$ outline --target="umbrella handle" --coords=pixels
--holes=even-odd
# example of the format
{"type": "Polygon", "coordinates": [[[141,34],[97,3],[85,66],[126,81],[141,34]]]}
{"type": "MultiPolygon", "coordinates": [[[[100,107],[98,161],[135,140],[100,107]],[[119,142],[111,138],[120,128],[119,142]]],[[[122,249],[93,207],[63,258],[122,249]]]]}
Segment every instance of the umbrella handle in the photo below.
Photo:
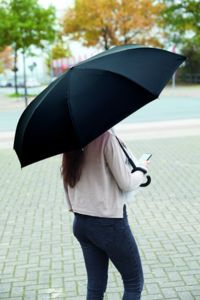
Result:
{"type": "MultiPolygon", "coordinates": [[[[117,137],[116,135],[117,141],[118,139],[119,144],[126,156],[129,162],[133,169],[131,172],[132,173],[136,171],[140,171],[144,173],[142,174],[146,174],[147,172],[148,171],[140,167],[136,167],[136,166],[133,161],[130,157],[127,152],[124,148],[122,144],[118,138],[117,137]]],[[[147,182],[144,183],[140,185],[140,187],[144,187],[148,186],[151,182],[151,178],[148,174],[146,177],[147,178],[147,182]]]]}
{"type": "MultiPolygon", "coordinates": [[[[147,182],[144,183],[140,185],[140,187],[144,187],[148,186],[151,182],[151,178],[148,174],[146,177],[147,178],[147,182]]],[[[131,173],[135,172],[136,171],[140,171],[144,173],[142,174],[146,174],[148,172],[146,170],[140,167],[135,167],[137,168],[133,169],[131,173]]]]}
{"type": "Polygon", "coordinates": [[[147,182],[144,183],[140,185],[140,187],[144,187],[148,186],[151,182],[151,178],[148,174],[146,177],[147,178],[147,182]]]}

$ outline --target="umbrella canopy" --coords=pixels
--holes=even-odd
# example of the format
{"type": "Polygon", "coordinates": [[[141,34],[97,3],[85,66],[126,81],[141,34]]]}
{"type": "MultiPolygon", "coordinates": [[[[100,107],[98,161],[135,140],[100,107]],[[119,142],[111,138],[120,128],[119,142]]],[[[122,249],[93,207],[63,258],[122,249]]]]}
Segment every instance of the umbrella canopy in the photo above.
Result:
{"type": "Polygon", "coordinates": [[[53,82],[34,99],[24,111],[18,123],[15,136],[14,144],[14,148],[19,158],[22,167],[57,154],[82,148],[101,134],[146,104],[157,98],[177,68],[185,59],[185,57],[165,50],[138,45],[125,45],[112,48],[90,58],[76,65],[64,73],[53,82]]]}

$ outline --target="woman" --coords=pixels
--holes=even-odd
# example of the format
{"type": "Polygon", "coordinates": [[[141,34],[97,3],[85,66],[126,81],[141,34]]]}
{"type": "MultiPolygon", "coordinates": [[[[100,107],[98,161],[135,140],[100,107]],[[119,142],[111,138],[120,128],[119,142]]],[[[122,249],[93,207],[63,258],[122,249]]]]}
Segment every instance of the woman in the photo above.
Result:
{"type": "Polygon", "coordinates": [[[82,249],[88,278],[87,289],[87,300],[102,300],[106,289],[108,276],[108,264],[110,259],[120,273],[124,284],[124,289],[123,300],[133,300],[140,299],[143,286],[143,272],[139,252],[128,222],[124,193],[137,189],[141,184],[146,182],[146,175],[143,171],[147,171],[147,161],[141,163],[142,170],[137,171],[131,174],[131,169],[126,161],[126,157],[121,148],[115,136],[109,130],[87,145],[82,151],[77,151],[63,154],[62,168],[62,172],[69,210],[74,211],[73,231],[74,235],[80,244],[82,249]]]}

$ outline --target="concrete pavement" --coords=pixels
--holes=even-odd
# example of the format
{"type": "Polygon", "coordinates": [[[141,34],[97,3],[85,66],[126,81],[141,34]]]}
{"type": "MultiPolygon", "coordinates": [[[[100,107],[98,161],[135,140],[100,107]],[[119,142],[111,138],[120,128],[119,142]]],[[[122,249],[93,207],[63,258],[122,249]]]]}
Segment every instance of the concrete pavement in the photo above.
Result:
{"type": "MultiPolygon", "coordinates": [[[[85,299],[86,289],[86,274],[81,250],[72,233],[71,227],[73,219],[73,215],[67,211],[59,169],[62,157],[59,155],[30,166],[21,170],[15,152],[9,149],[0,149],[0,166],[1,172],[0,187],[0,208],[1,212],[0,225],[1,240],[0,257],[0,299],[26,299],[41,300],[52,299],[81,300],[85,299]]],[[[165,299],[200,300],[200,251],[199,247],[200,233],[200,164],[199,160],[200,146],[199,136],[163,138],[127,141],[137,158],[144,152],[152,152],[153,156],[151,160],[150,171],[152,178],[152,184],[141,192],[128,207],[129,221],[138,244],[144,269],[145,285],[142,300],[165,299]]],[[[120,276],[112,264],[110,262],[108,287],[105,299],[110,300],[119,300],[122,296],[122,284],[120,276]]]]}

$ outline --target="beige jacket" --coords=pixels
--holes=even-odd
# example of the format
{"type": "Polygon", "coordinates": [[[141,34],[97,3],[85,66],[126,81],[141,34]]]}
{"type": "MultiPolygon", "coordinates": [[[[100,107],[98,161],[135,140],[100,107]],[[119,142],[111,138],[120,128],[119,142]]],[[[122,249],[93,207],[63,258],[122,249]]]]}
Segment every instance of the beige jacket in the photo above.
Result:
{"type": "MultiPolygon", "coordinates": [[[[126,157],[121,148],[115,136],[111,132],[107,131],[85,147],[85,159],[80,180],[79,180],[74,188],[68,187],[66,191],[67,205],[68,203],[69,210],[83,214],[102,217],[123,218],[123,205],[125,202],[124,192],[132,191],[138,188],[140,184],[146,182],[146,176],[141,171],[137,171],[131,174],[131,168],[127,161],[126,157]]],[[[141,165],[144,169],[146,168],[142,165],[141,165]]]]}

